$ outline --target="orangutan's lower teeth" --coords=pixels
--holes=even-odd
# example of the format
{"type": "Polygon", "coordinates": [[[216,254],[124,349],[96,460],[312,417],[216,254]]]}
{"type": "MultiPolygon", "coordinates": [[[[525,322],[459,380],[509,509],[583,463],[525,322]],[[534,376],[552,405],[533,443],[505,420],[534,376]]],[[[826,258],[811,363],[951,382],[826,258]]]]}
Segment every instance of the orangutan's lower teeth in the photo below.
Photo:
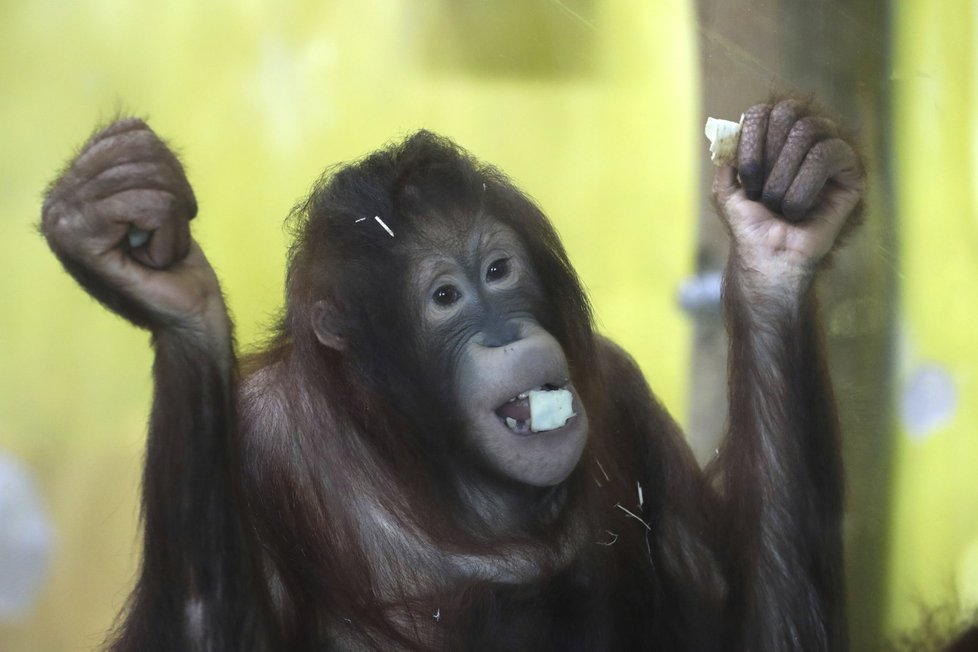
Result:
{"type": "Polygon", "coordinates": [[[529,392],[529,404],[531,417],[530,428],[532,432],[540,432],[552,430],[563,427],[570,419],[576,415],[573,411],[573,397],[570,391],[564,389],[550,390],[533,390],[529,392]]]}
{"type": "Polygon", "coordinates": [[[504,420],[507,427],[513,432],[519,434],[527,434],[531,432],[529,420],[518,420],[511,417],[506,417],[504,420]]]}

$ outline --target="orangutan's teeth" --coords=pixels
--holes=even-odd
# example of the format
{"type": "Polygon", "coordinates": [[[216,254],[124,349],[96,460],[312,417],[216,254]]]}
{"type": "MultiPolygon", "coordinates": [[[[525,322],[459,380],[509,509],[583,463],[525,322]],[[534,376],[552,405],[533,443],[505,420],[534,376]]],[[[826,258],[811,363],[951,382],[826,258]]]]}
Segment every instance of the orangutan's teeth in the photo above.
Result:
{"type": "Polygon", "coordinates": [[[512,430],[516,430],[517,428],[517,421],[511,417],[506,417],[505,420],[507,427],[511,429],[512,430]]]}

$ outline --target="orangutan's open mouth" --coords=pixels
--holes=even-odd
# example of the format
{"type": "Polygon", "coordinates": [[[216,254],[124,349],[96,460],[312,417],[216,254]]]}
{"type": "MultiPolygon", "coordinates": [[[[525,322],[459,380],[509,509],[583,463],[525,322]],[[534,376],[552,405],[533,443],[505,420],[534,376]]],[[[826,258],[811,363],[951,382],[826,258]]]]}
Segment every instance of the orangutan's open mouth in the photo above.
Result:
{"type": "Polygon", "coordinates": [[[512,432],[523,435],[554,430],[562,427],[576,415],[573,410],[573,394],[568,389],[550,384],[546,384],[540,387],[522,392],[495,410],[496,414],[512,432]]]}

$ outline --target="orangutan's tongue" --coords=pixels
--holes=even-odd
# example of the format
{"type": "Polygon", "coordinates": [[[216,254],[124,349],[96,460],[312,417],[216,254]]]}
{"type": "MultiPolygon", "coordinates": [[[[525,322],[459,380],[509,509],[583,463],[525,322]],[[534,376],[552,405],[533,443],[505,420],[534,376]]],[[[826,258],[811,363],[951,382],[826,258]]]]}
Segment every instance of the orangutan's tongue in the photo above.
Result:
{"type": "Polygon", "coordinates": [[[531,417],[529,402],[526,398],[507,402],[496,411],[499,416],[503,418],[511,418],[517,421],[528,421],[531,417]]]}

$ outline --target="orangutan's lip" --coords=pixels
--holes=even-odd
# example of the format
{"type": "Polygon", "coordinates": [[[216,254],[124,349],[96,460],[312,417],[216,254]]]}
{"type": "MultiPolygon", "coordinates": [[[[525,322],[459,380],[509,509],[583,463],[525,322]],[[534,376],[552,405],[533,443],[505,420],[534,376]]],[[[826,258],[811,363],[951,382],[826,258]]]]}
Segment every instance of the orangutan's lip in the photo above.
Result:
{"type": "Polygon", "coordinates": [[[561,384],[546,383],[542,385],[523,391],[509,399],[495,410],[498,411],[502,409],[507,405],[518,402],[528,400],[530,392],[537,391],[553,391],[567,388],[567,381],[561,384]]]}

